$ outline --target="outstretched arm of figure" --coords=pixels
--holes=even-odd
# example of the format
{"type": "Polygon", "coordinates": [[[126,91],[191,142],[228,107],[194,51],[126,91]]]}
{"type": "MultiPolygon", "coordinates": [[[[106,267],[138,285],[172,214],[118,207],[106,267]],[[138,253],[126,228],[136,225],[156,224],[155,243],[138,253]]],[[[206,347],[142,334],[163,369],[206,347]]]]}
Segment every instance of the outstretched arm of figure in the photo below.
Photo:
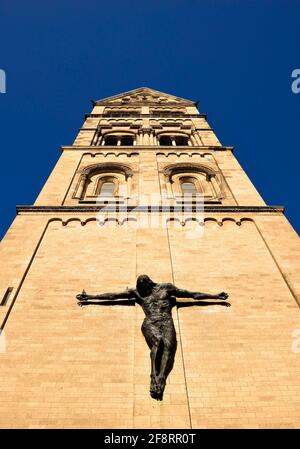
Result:
{"type": "Polygon", "coordinates": [[[126,291],[118,293],[108,293],[93,295],[88,295],[83,289],[82,293],[77,295],[76,297],[79,301],[98,300],[107,300],[128,299],[133,299],[135,298],[134,289],[127,289],[126,291]]]}
{"type": "Polygon", "coordinates": [[[196,300],[214,299],[225,300],[228,298],[228,294],[224,292],[214,295],[206,293],[196,292],[192,292],[187,290],[176,288],[178,287],[173,286],[173,289],[171,289],[173,295],[179,298],[192,298],[196,300]]]}

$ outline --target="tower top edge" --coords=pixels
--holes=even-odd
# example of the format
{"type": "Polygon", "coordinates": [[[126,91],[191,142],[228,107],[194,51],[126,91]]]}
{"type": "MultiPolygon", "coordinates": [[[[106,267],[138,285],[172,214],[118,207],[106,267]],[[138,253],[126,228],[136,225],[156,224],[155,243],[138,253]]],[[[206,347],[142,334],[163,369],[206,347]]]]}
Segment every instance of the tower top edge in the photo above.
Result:
{"type": "Polygon", "coordinates": [[[105,103],[117,103],[128,104],[145,102],[146,103],[157,103],[162,105],[170,103],[187,104],[191,106],[196,106],[197,102],[160,91],[145,86],[121,93],[95,101],[93,101],[94,105],[101,105],[105,103]]]}

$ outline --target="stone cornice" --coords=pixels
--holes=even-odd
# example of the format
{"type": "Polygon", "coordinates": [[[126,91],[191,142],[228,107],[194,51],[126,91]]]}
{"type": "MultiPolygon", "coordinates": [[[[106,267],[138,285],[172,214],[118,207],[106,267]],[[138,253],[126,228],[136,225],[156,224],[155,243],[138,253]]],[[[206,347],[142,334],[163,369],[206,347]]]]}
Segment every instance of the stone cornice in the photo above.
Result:
{"type": "Polygon", "coordinates": [[[103,145],[97,146],[91,145],[89,146],[71,145],[69,146],[61,146],[61,151],[92,151],[99,152],[99,150],[104,151],[118,150],[123,152],[125,148],[125,150],[129,150],[133,151],[137,150],[144,151],[149,151],[149,150],[158,152],[161,150],[167,150],[172,149],[173,152],[178,150],[182,151],[183,150],[191,152],[196,150],[207,151],[229,151],[233,152],[234,147],[230,146],[171,146],[149,145],[145,145],[123,146],[101,146],[103,145]]]}
{"type": "Polygon", "coordinates": [[[92,113],[87,113],[84,115],[85,119],[90,118],[101,118],[110,120],[111,119],[116,118],[133,119],[142,118],[161,119],[159,120],[168,119],[173,119],[171,118],[178,119],[199,118],[203,118],[207,119],[207,114],[184,114],[177,116],[172,117],[170,113],[170,117],[164,116],[153,116],[153,114],[149,113],[150,114],[144,113],[138,113],[138,115],[135,115],[123,117],[120,112],[120,116],[117,116],[109,117],[104,114],[92,113]]]}
{"type": "MultiPolygon", "coordinates": [[[[123,123],[112,123],[104,124],[99,126],[99,125],[92,127],[86,127],[78,128],[78,132],[83,131],[94,131],[108,128],[109,129],[110,129],[117,126],[119,128],[126,127],[130,127],[134,126],[140,129],[144,129],[138,125],[130,124],[125,122],[123,123]]],[[[214,132],[214,129],[209,127],[210,128],[205,127],[207,128],[197,128],[193,131],[210,132],[214,132]]],[[[178,123],[170,123],[169,122],[168,127],[182,127],[182,124],[178,123]]],[[[190,125],[187,126],[182,129],[191,129],[190,125]]],[[[158,127],[154,125],[153,127],[149,128],[151,130],[158,127]]],[[[159,125],[159,129],[163,129],[163,126],[159,125]]]]}
{"type": "MultiPolygon", "coordinates": [[[[16,206],[17,213],[72,213],[93,212],[97,212],[105,207],[107,212],[112,212],[116,211],[118,212],[135,210],[139,212],[155,213],[160,212],[179,212],[185,210],[185,211],[194,212],[199,211],[199,203],[197,206],[191,205],[186,205],[184,210],[183,206],[138,206],[129,205],[125,206],[119,205],[115,207],[104,204],[98,204],[100,205],[78,206],[37,206],[33,205],[29,206],[16,206]]],[[[263,213],[280,214],[284,213],[285,208],[282,206],[236,206],[234,205],[230,206],[216,205],[204,205],[203,212],[216,213],[263,213]]]]}

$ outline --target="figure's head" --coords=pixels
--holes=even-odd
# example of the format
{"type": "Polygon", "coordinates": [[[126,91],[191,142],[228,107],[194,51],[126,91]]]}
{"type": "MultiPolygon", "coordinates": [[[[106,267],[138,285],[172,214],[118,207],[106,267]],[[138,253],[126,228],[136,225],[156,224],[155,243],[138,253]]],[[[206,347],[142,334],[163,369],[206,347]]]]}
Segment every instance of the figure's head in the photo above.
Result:
{"type": "Polygon", "coordinates": [[[138,293],[142,296],[145,296],[150,294],[152,290],[152,289],[156,284],[146,275],[141,275],[139,276],[138,276],[136,285],[138,293]]]}

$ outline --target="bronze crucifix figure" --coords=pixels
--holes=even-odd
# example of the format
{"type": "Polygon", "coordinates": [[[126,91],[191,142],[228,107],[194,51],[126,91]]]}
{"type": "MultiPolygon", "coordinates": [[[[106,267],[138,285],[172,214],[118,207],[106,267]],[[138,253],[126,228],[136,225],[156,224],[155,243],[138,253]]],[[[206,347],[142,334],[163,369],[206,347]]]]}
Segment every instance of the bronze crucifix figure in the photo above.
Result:
{"type": "MultiPolygon", "coordinates": [[[[93,295],[89,295],[84,292],[76,296],[79,306],[95,303],[88,300],[104,300],[131,299],[138,303],[142,308],[145,314],[145,318],[142,325],[142,332],[150,349],[151,365],[151,372],[150,395],[155,399],[162,400],[167,377],[173,366],[176,347],[176,334],[172,314],[172,309],[177,303],[176,298],[191,298],[195,300],[217,299],[224,301],[228,298],[228,294],[224,292],[215,295],[179,289],[171,283],[155,283],[146,275],[140,275],[137,279],[136,288],[127,290],[119,293],[108,293],[93,295]]],[[[229,302],[221,304],[230,306],[229,302]]]]}

